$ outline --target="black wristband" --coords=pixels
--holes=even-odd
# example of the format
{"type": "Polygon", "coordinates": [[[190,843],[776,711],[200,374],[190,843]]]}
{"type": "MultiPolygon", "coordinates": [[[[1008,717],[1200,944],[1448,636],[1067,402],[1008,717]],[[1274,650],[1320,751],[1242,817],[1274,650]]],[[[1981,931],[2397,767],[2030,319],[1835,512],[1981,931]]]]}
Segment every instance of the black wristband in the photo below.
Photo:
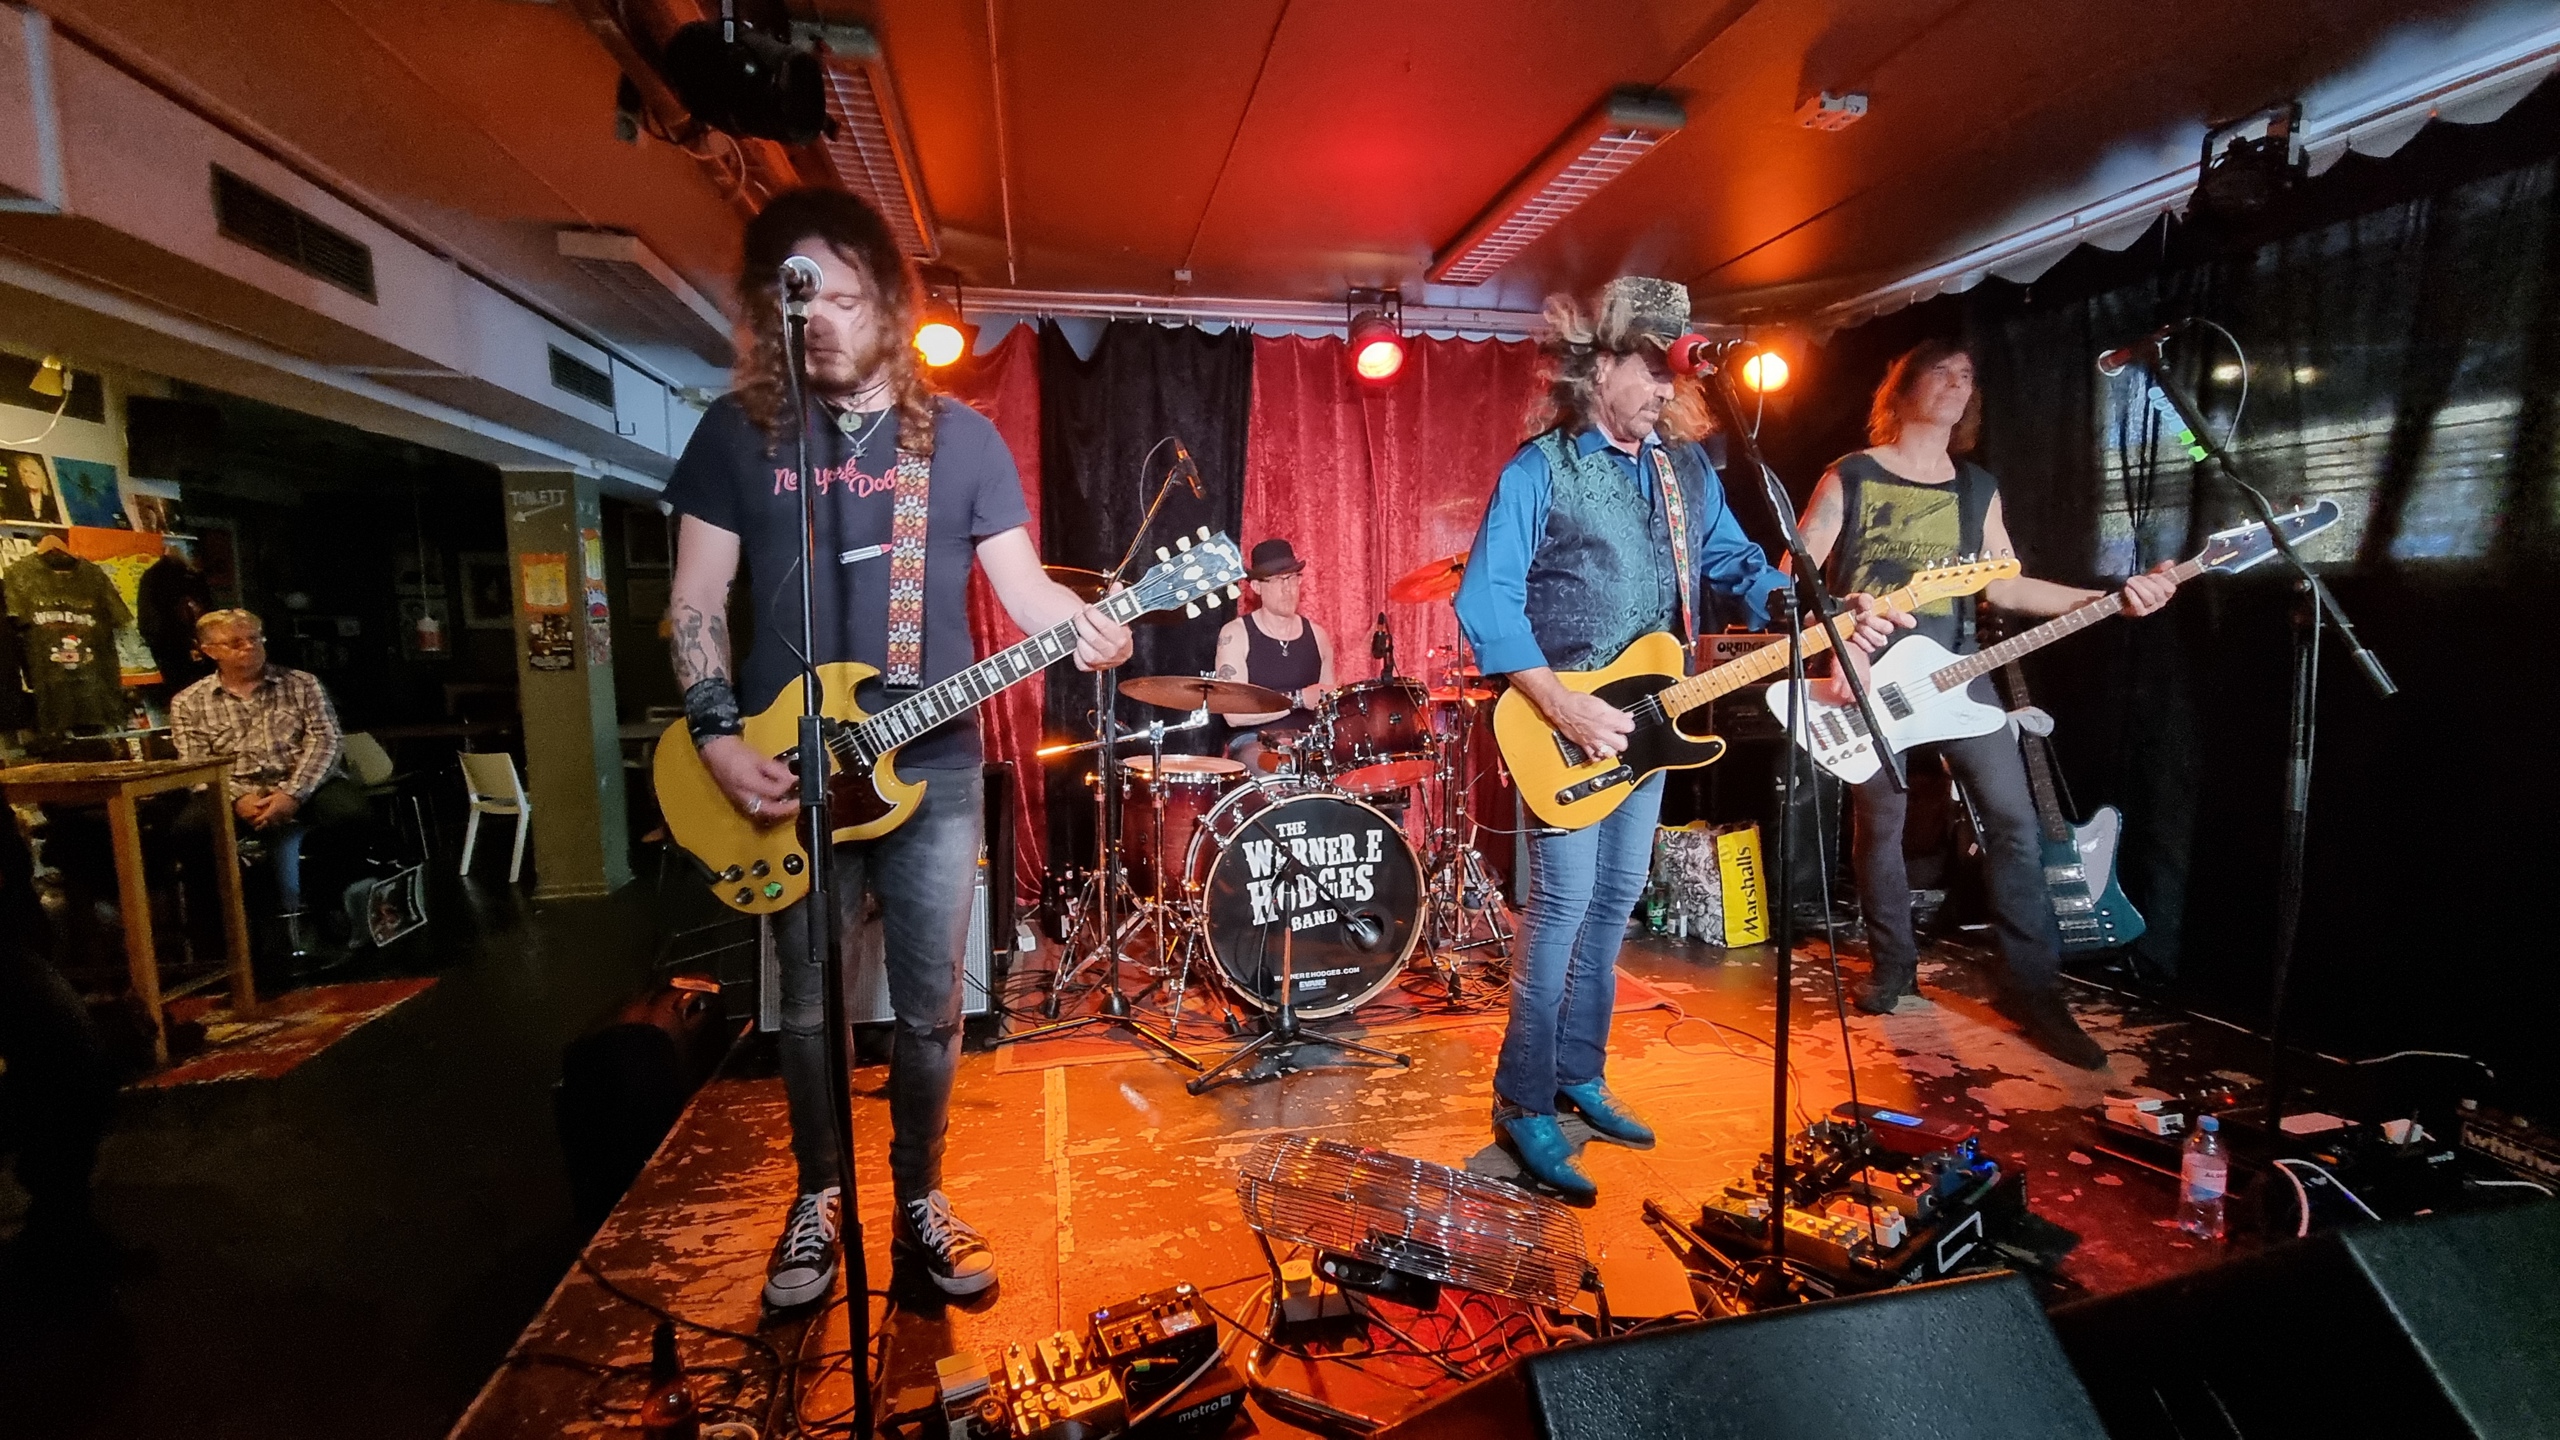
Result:
{"type": "Polygon", "coordinates": [[[697,682],[686,691],[684,699],[688,728],[697,745],[710,738],[741,735],[743,726],[738,700],[730,682],[721,677],[712,677],[697,682]]]}

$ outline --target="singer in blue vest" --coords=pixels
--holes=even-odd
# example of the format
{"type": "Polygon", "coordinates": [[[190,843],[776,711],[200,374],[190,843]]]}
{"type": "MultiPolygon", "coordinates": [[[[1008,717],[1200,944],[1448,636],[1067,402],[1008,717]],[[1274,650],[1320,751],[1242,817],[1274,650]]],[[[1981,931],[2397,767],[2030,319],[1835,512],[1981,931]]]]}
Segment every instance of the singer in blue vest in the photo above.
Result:
{"type": "MultiPolygon", "coordinates": [[[[1620,754],[1633,723],[1624,711],[1564,687],[1554,673],[1605,667],[1642,635],[1667,630],[1688,639],[1711,630],[1695,612],[1765,626],[1769,591],[1791,585],[1743,531],[1698,440],[1709,428],[1697,382],[1671,373],[1665,351],[1689,326],[1686,288],[1657,278],[1618,277],[1587,307],[1566,296],[1548,299],[1543,338],[1548,388],[1527,440],[1504,467],[1476,537],[1454,607],[1485,674],[1503,674],[1558,730],[1598,758],[1620,754]]],[[[1536,1182],[1575,1204],[1597,1199],[1558,1111],[1572,1109],[1602,1138],[1641,1148],[1654,1144],[1654,1131],[1608,1090],[1604,1077],[1620,940],[1646,881],[1664,781],[1655,774],[1604,820],[1578,831],[1541,833],[1529,839],[1530,897],[1523,919],[1524,945],[1494,1083],[1495,1136],[1536,1182]]],[[[1889,625],[1860,596],[1860,643],[1881,644],[1889,625]]]]}

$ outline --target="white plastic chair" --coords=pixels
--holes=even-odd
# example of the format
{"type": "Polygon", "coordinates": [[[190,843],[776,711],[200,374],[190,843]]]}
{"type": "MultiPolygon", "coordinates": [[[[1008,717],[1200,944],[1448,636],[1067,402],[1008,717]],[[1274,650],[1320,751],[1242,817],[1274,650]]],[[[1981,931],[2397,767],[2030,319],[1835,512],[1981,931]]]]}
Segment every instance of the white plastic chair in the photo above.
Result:
{"type": "Polygon", "coordinates": [[[468,877],[478,830],[483,815],[512,815],[518,818],[508,877],[511,885],[519,879],[532,808],[520,782],[510,755],[503,752],[483,753],[464,751],[460,756],[470,812],[461,853],[460,875],[468,877]]]}

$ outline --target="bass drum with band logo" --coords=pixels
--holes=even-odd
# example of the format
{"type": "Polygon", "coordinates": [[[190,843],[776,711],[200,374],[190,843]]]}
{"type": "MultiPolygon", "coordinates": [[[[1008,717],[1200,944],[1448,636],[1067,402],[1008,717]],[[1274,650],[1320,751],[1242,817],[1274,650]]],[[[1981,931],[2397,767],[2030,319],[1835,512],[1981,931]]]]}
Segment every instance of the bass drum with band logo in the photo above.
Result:
{"type": "Polygon", "coordinates": [[[1201,896],[1208,944],[1221,974],[1242,1002],[1265,1011],[1277,1007],[1285,937],[1297,1013],[1312,1020],[1349,1013],[1382,992],[1398,977],[1420,937],[1422,866],[1410,842],[1393,820],[1360,799],[1279,777],[1246,783],[1230,793],[1211,811],[1193,837],[1185,873],[1205,877],[1201,896]],[[1284,845],[1300,868],[1285,867],[1277,852],[1284,845]]]}

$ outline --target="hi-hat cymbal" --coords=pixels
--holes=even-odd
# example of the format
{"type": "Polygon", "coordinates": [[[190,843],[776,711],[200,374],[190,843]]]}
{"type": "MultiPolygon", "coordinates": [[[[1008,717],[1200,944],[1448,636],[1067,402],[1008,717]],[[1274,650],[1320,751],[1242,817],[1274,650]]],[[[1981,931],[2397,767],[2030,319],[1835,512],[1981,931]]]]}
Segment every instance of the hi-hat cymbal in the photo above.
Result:
{"type": "Polygon", "coordinates": [[[1184,676],[1137,677],[1119,683],[1119,693],[1145,704],[1186,712],[1204,707],[1219,714],[1260,713],[1288,710],[1290,701],[1282,693],[1252,684],[1184,676]]]}
{"type": "MultiPolygon", "coordinates": [[[[1066,565],[1051,564],[1042,567],[1049,578],[1074,592],[1080,600],[1090,603],[1100,599],[1108,592],[1110,578],[1099,572],[1066,565]]],[[[1145,613],[1128,622],[1132,624],[1153,624],[1181,618],[1182,611],[1176,609],[1145,613]]]]}
{"type": "Polygon", "coordinates": [[[1451,599],[1456,593],[1470,552],[1458,552],[1428,562],[1398,577],[1389,587],[1388,598],[1397,603],[1422,604],[1451,599]]]}

